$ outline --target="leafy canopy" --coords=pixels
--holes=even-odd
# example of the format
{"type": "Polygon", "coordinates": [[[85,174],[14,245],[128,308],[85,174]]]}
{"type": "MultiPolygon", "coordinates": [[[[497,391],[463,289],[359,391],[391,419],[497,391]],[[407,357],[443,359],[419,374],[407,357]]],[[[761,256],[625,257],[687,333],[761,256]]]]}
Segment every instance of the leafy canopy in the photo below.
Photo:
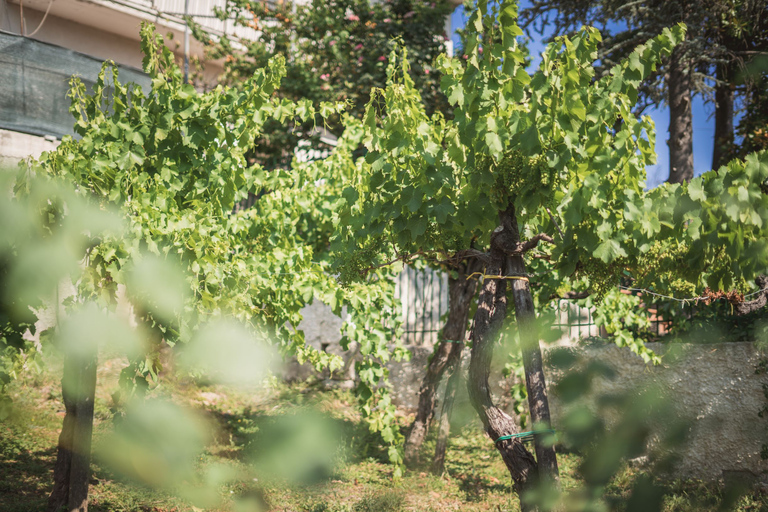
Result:
{"type": "MultiPolygon", "coordinates": [[[[322,300],[340,314],[345,307],[344,345],[356,343],[362,353],[360,397],[371,426],[382,433],[389,444],[395,439],[394,410],[385,385],[387,372],[383,365],[391,357],[406,357],[402,349],[391,350],[389,344],[397,325],[393,283],[383,276],[378,281],[341,288],[329,270],[325,249],[344,181],[353,173],[354,128],[342,139],[338,151],[327,160],[272,173],[248,162],[245,156],[269,119],[277,122],[304,121],[341,113],[343,104],[293,102],[275,95],[284,74],[284,60],[277,56],[238,89],[221,87],[203,94],[184,83],[171,54],[149,24],[142,28],[145,71],[151,76],[152,90],[145,93],[139,86],[120,84],[115,66],[106,63],[90,95],[78,79],[72,81],[72,110],[80,139],[65,138],[55,151],[44,154],[31,168],[37,175],[68,181],[99,208],[118,210],[126,227],[119,235],[105,236],[88,247],[86,277],[79,280],[79,297],[112,308],[119,283],[124,285],[140,317],[156,330],[156,341],[185,342],[224,319],[239,321],[249,330],[275,340],[304,361],[338,370],[340,358],[305,345],[303,333],[295,329],[302,319],[301,309],[316,299],[322,300]],[[233,212],[235,204],[253,190],[258,198],[253,209],[233,212]]],[[[156,352],[140,356],[127,371],[131,380],[156,375],[160,365],[156,352]]],[[[17,194],[32,193],[34,184],[23,177],[17,187],[17,194]]]]}
{"type": "MultiPolygon", "coordinates": [[[[344,278],[357,279],[368,269],[395,258],[405,260],[417,257],[444,262],[466,250],[487,248],[500,211],[513,204],[523,240],[547,232],[554,241],[529,261],[529,273],[539,304],[546,304],[563,289],[586,288],[601,298],[625,276],[647,275],[648,255],[674,245],[674,276],[660,271],[644,281],[647,286],[667,291],[673,282],[718,289],[743,286],[768,267],[766,243],[766,153],[759,153],[693,180],[690,184],[665,186],[645,192],[646,166],[655,162],[653,120],[633,114],[640,84],[685,36],[684,25],[665,29],[598,79],[593,70],[601,35],[595,28],[583,28],[571,37],[557,37],[544,51],[539,69],[530,76],[523,68],[526,55],[516,39],[523,33],[516,24],[516,2],[506,1],[490,11],[487,2],[480,0],[466,27],[466,60],[442,56],[438,64],[443,73],[441,86],[453,107],[453,119],[428,115],[410,76],[406,51],[391,53],[388,87],[373,94],[366,113],[364,141],[369,152],[352,185],[344,191],[348,209],[343,212],[335,247],[343,259],[344,278]]],[[[619,337],[643,353],[642,343],[619,337]]],[[[605,321],[618,329],[623,323],[605,321]]]]}

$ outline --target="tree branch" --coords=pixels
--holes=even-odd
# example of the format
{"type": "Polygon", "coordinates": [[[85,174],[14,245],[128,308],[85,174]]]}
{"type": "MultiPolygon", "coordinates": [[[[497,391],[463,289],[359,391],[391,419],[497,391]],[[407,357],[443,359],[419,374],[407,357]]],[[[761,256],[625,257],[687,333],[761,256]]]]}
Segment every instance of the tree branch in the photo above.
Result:
{"type": "Polygon", "coordinates": [[[505,217],[501,216],[501,225],[496,228],[491,236],[491,244],[496,246],[508,256],[521,255],[537,247],[540,241],[544,241],[550,243],[554,243],[554,239],[546,233],[540,233],[528,240],[521,243],[517,241],[520,239],[519,233],[516,226],[509,225],[505,217]]]}
{"type": "Polygon", "coordinates": [[[546,210],[560,235],[562,240],[564,241],[565,237],[563,232],[554,217],[552,213],[548,207],[544,208],[546,210]]]}
{"type": "Polygon", "coordinates": [[[757,277],[755,281],[762,292],[755,300],[740,303],[735,305],[734,310],[735,314],[739,316],[745,315],[753,312],[765,307],[768,302],[768,276],[762,275],[757,277]]]}
{"type": "Polygon", "coordinates": [[[556,299],[577,300],[584,299],[590,296],[590,292],[586,291],[579,291],[581,292],[573,291],[569,291],[561,295],[556,293],[551,295],[547,300],[550,301],[556,299]]]}
{"type": "MultiPolygon", "coordinates": [[[[439,264],[443,264],[455,266],[462,262],[463,260],[475,258],[487,264],[490,260],[490,254],[474,249],[467,249],[459,251],[452,256],[444,259],[428,259],[428,261],[439,264]]],[[[362,271],[365,274],[377,269],[391,265],[398,262],[402,262],[407,265],[413,259],[420,256],[425,257],[440,254],[447,257],[447,254],[442,251],[428,251],[421,250],[407,254],[400,254],[390,261],[368,267],[362,271]]]]}
{"type": "Polygon", "coordinates": [[[515,251],[510,254],[523,254],[537,247],[540,241],[544,241],[550,243],[554,243],[554,239],[546,233],[539,233],[530,239],[518,245],[515,251]]]}
{"type": "Polygon", "coordinates": [[[363,274],[367,274],[371,271],[374,270],[391,265],[398,262],[402,262],[406,264],[410,263],[410,260],[418,256],[428,256],[430,253],[435,254],[439,253],[441,251],[426,251],[420,250],[413,253],[407,254],[399,254],[393,259],[389,261],[376,265],[368,267],[362,271],[363,274]]]}
{"type": "Polygon", "coordinates": [[[445,264],[456,264],[462,261],[462,260],[474,258],[479,260],[487,264],[490,260],[490,254],[474,249],[467,249],[465,250],[459,251],[453,256],[447,259],[438,261],[438,263],[445,264]]]}

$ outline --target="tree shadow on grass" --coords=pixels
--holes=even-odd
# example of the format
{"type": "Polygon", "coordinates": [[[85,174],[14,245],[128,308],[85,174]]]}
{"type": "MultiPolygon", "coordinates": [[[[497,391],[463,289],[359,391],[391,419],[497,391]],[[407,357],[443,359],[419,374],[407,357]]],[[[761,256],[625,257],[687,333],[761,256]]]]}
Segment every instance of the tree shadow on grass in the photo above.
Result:
{"type": "Polygon", "coordinates": [[[500,457],[489,441],[485,436],[461,434],[461,442],[450,442],[458,439],[449,440],[446,457],[445,470],[450,477],[458,482],[459,489],[465,493],[465,500],[469,502],[482,502],[489,493],[508,494],[512,492],[510,478],[500,457]]]}
{"type": "Polygon", "coordinates": [[[456,476],[456,479],[460,482],[458,488],[465,493],[465,500],[468,502],[480,502],[484,501],[489,493],[503,494],[507,494],[511,492],[511,486],[503,483],[497,479],[489,479],[487,475],[482,474],[482,472],[473,472],[469,473],[464,473],[456,476]]]}
{"type": "Polygon", "coordinates": [[[29,449],[35,443],[31,438],[29,443],[24,442],[24,436],[32,436],[32,431],[21,436],[10,429],[2,427],[0,431],[0,495],[0,509],[4,512],[20,512],[44,510],[47,502],[47,497],[52,485],[52,473],[56,455],[56,448],[42,449],[29,449]]]}
{"type": "MultiPolygon", "coordinates": [[[[0,426],[0,512],[38,512],[46,509],[48,499],[53,483],[53,470],[56,459],[57,449],[55,445],[49,448],[39,449],[40,439],[35,438],[35,430],[23,430],[15,426],[0,426]]],[[[179,510],[180,501],[148,488],[143,488],[120,478],[95,461],[92,465],[92,473],[89,510],[93,512],[111,512],[115,510],[129,510],[155,512],[179,510]]]]}
{"type": "MultiPolygon", "coordinates": [[[[273,438],[279,439],[285,426],[280,421],[301,411],[289,410],[274,414],[269,414],[247,408],[241,412],[235,414],[218,411],[206,411],[207,416],[217,424],[218,428],[214,441],[217,451],[217,455],[234,460],[246,461],[258,455],[258,451],[271,443],[273,438]]],[[[354,463],[371,458],[387,463],[387,449],[378,433],[372,433],[364,423],[355,421],[324,416],[324,421],[339,441],[340,455],[346,463],[354,463]]]]}

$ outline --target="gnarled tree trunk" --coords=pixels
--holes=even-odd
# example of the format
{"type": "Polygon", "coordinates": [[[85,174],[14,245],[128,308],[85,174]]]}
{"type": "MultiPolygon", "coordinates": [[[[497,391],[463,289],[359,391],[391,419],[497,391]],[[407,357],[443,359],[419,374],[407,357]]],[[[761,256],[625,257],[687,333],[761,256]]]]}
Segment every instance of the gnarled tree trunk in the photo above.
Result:
{"type": "Polygon", "coordinates": [[[95,353],[83,355],[69,353],[65,355],[62,383],[62,395],[66,410],[57,450],[57,459],[54,469],[54,487],[49,497],[47,512],[57,512],[65,510],[72,512],[87,512],[90,471],[90,462],[96,380],[97,357],[95,353]]]}
{"type": "Polygon", "coordinates": [[[669,135],[669,154],[670,170],[668,182],[673,183],[680,183],[690,181],[693,177],[692,99],[691,70],[685,56],[685,45],[680,45],[672,53],[669,66],[668,81],[669,106],[670,110],[669,135]]]}
{"type": "MultiPolygon", "coordinates": [[[[489,276],[526,276],[522,254],[536,246],[540,240],[553,240],[547,234],[540,234],[522,244],[520,240],[514,207],[510,205],[507,209],[499,214],[501,225],[492,233],[490,259],[485,271],[486,276],[481,292],[473,327],[471,360],[469,370],[468,387],[471,403],[478,413],[486,431],[493,440],[513,479],[516,492],[522,497],[537,479],[541,467],[543,475],[556,482],[558,478],[556,455],[553,448],[543,446],[537,435],[536,448],[539,464],[518,439],[500,439],[511,434],[519,433],[518,428],[511,417],[492,403],[488,381],[492,357],[492,344],[502,325],[507,307],[506,282],[503,278],[495,279],[489,276]]],[[[549,409],[532,299],[527,279],[512,279],[512,290],[522,345],[531,413],[534,420],[549,425],[549,409]]],[[[522,511],[533,510],[532,506],[521,499],[522,511]]]]}
{"type": "Polygon", "coordinates": [[[450,431],[450,420],[452,411],[461,374],[461,353],[459,351],[454,363],[449,363],[446,371],[448,377],[441,412],[438,431],[438,435],[432,467],[432,472],[437,475],[441,475],[444,470],[445,459],[447,447],[447,443],[450,431]]]}
{"type": "MultiPolygon", "coordinates": [[[[535,481],[538,471],[537,464],[533,456],[517,438],[498,440],[503,436],[520,433],[513,418],[493,404],[488,383],[493,349],[493,343],[502,325],[506,312],[506,281],[499,279],[486,278],[481,291],[473,326],[471,358],[468,377],[468,389],[470,401],[480,417],[486,432],[494,442],[505,463],[512,478],[515,491],[521,496],[535,481]]],[[[488,275],[500,275],[504,267],[505,255],[494,243],[492,238],[490,260],[484,272],[488,275]]],[[[521,509],[526,512],[529,508],[521,499],[521,509]]]]}
{"type": "Polygon", "coordinates": [[[442,332],[442,340],[435,351],[429,365],[420,389],[418,407],[416,416],[406,436],[404,458],[407,465],[415,465],[418,461],[419,451],[428,432],[435,413],[437,391],[446,368],[453,366],[460,359],[464,346],[464,341],[471,302],[477,287],[477,280],[471,279],[467,280],[466,274],[471,274],[470,270],[473,265],[459,267],[459,274],[457,278],[449,278],[449,309],[448,318],[442,332]]]}
{"type": "MultiPolygon", "coordinates": [[[[515,314],[521,346],[530,414],[534,428],[547,428],[551,427],[551,422],[545,378],[543,368],[542,357],[536,325],[536,317],[528,281],[518,280],[512,280],[512,294],[515,305],[515,314]]],[[[559,480],[559,470],[554,446],[546,446],[540,441],[543,436],[536,434],[534,438],[536,456],[539,468],[539,474],[555,481],[559,480]]],[[[526,270],[522,255],[511,255],[507,261],[508,274],[515,275],[525,275],[526,270]]]]}

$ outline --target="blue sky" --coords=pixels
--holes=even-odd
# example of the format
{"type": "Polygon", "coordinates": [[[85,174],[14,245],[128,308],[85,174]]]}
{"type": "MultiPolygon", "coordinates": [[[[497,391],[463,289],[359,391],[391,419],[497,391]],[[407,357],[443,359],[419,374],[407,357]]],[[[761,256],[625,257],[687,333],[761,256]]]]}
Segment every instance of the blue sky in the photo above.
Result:
{"type": "MultiPolygon", "coordinates": [[[[712,144],[714,133],[714,105],[705,105],[700,96],[695,96],[693,104],[694,171],[697,176],[711,169],[712,153],[712,144]]],[[[666,105],[646,110],[646,114],[650,115],[656,126],[656,140],[657,164],[647,167],[647,187],[652,188],[665,181],[669,173],[669,159],[667,146],[669,118],[669,111],[666,105]]],[[[534,39],[529,46],[532,57],[532,69],[536,68],[540,61],[539,55],[545,46],[542,41],[549,35],[545,33],[542,37],[534,39]]],[[[467,19],[463,7],[459,6],[452,15],[451,24],[454,28],[464,27],[467,19]]],[[[453,33],[452,39],[457,49],[459,45],[459,37],[453,33]]],[[[530,5],[528,1],[523,0],[519,3],[522,9],[530,5]]]]}

